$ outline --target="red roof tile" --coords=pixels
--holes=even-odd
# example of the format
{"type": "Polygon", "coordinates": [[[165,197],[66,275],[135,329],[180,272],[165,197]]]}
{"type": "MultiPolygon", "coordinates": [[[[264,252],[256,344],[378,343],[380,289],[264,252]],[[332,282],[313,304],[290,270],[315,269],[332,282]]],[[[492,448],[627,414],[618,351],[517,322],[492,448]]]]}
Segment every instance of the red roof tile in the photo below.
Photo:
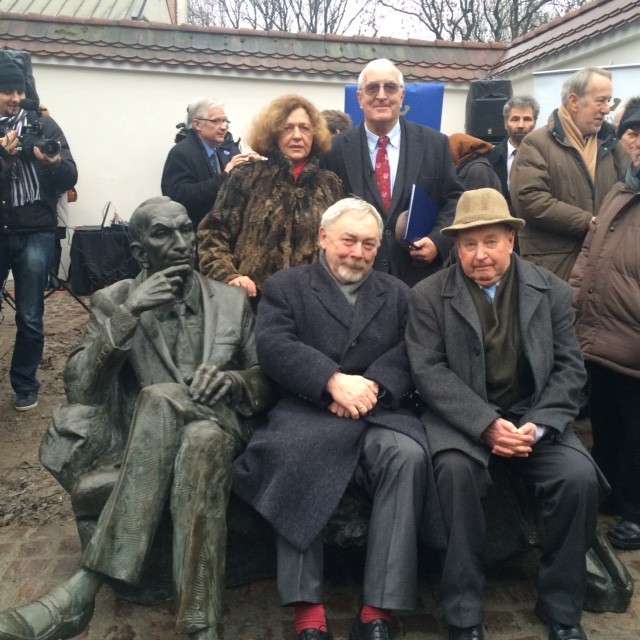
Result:
{"type": "Polygon", "coordinates": [[[537,61],[541,59],[561,52],[569,47],[597,36],[601,36],[616,30],[633,29],[637,33],[640,16],[640,0],[596,0],[513,41],[502,58],[492,69],[492,75],[504,74],[537,61]]]}
{"type": "Polygon", "coordinates": [[[32,55],[81,60],[94,60],[189,68],[222,69],[244,73],[261,73],[331,77],[354,80],[367,62],[375,58],[386,57],[394,61],[409,82],[445,81],[459,83],[479,78],[484,78],[505,50],[506,45],[429,41],[308,34],[198,27],[190,25],[179,26],[126,20],[83,19],[68,17],[52,17],[35,14],[0,13],[0,36],[3,46],[29,51],[32,55]]]}

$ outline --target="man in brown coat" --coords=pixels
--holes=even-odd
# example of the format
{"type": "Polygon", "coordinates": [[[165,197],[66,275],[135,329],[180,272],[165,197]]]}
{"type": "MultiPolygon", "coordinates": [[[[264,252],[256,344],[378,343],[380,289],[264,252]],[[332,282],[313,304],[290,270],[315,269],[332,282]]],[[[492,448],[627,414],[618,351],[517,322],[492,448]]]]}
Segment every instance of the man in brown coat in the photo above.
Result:
{"type": "Polygon", "coordinates": [[[510,174],[510,188],[511,200],[517,214],[528,223],[519,237],[522,257],[550,270],[563,279],[568,280],[591,220],[597,213],[604,197],[626,168],[628,156],[620,145],[613,126],[605,121],[612,96],[611,72],[596,68],[585,68],[575,73],[564,82],[562,90],[562,105],[551,114],[547,125],[529,133],[524,139],[519,149],[510,174]]]}

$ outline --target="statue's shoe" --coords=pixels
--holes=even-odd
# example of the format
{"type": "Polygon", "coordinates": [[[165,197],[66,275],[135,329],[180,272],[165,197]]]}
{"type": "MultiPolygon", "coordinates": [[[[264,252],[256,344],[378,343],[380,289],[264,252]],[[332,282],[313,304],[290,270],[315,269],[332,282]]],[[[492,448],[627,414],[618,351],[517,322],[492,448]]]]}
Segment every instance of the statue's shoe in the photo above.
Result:
{"type": "Polygon", "coordinates": [[[58,586],[46,595],[25,605],[0,612],[0,640],[63,640],[77,636],[86,628],[93,614],[95,601],[93,597],[76,598],[63,586],[58,586]]]}
{"type": "Polygon", "coordinates": [[[218,640],[219,636],[218,636],[216,627],[210,627],[198,631],[187,634],[188,640],[218,640]]]}

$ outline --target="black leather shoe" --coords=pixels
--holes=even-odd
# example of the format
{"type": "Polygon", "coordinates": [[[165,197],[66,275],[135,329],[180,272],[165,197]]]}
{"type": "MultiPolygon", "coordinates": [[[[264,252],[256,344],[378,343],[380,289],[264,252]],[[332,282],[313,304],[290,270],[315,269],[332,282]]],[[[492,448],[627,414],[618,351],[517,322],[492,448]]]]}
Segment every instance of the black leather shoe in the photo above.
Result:
{"type": "Polygon", "coordinates": [[[563,625],[552,621],[549,625],[549,640],[587,640],[587,636],[579,623],[571,626],[567,625],[563,625]]]}
{"type": "Polygon", "coordinates": [[[482,623],[471,627],[458,627],[451,625],[449,627],[449,640],[483,640],[484,636],[482,623]]]}
{"type": "Polygon", "coordinates": [[[587,640],[587,637],[579,622],[573,625],[560,624],[538,610],[535,611],[537,615],[549,628],[548,640],[587,640]]]}
{"type": "Polygon", "coordinates": [[[608,532],[608,536],[611,543],[614,547],[627,550],[636,549],[640,549],[640,525],[630,521],[624,520],[620,522],[608,532]]]}
{"type": "Polygon", "coordinates": [[[388,621],[384,619],[376,619],[366,624],[362,623],[358,615],[354,623],[350,633],[349,640],[392,640],[390,625],[388,621]]]}
{"type": "Polygon", "coordinates": [[[317,629],[306,629],[299,633],[296,640],[333,640],[333,636],[331,631],[323,632],[317,629]]]}

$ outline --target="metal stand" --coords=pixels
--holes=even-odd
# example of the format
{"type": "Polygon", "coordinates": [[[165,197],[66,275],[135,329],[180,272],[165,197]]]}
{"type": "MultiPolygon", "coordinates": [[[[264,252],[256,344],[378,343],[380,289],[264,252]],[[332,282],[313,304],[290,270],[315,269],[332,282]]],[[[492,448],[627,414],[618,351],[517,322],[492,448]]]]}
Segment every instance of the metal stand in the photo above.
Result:
{"type": "MultiPolygon", "coordinates": [[[[90,312],[90,309],[82,299],[72,291],[67,282],[63,280],[51,270],[49,276],[49,282],[55,286],[44,293],[45,300],[58,290],[63,290],[70,294],[72,298],[88,312],[90,312]]],[[[16,305],[15,298],[6,290],[6,280],[0,285],[0,309],[4,301],[15,311],[16,309],[16,305]]]]}
{"type": "Polygon", "coordinates": [[[45,300],[58,290],[64,290],[68,293],[89,313],[90,309],[84,301],[77,295],[73,291],[69,286],[67,282],[63,280],[51,270],[49,276],[49,282],[55,285],[55,288],[50,288],[44,295],[45,300]]]}

